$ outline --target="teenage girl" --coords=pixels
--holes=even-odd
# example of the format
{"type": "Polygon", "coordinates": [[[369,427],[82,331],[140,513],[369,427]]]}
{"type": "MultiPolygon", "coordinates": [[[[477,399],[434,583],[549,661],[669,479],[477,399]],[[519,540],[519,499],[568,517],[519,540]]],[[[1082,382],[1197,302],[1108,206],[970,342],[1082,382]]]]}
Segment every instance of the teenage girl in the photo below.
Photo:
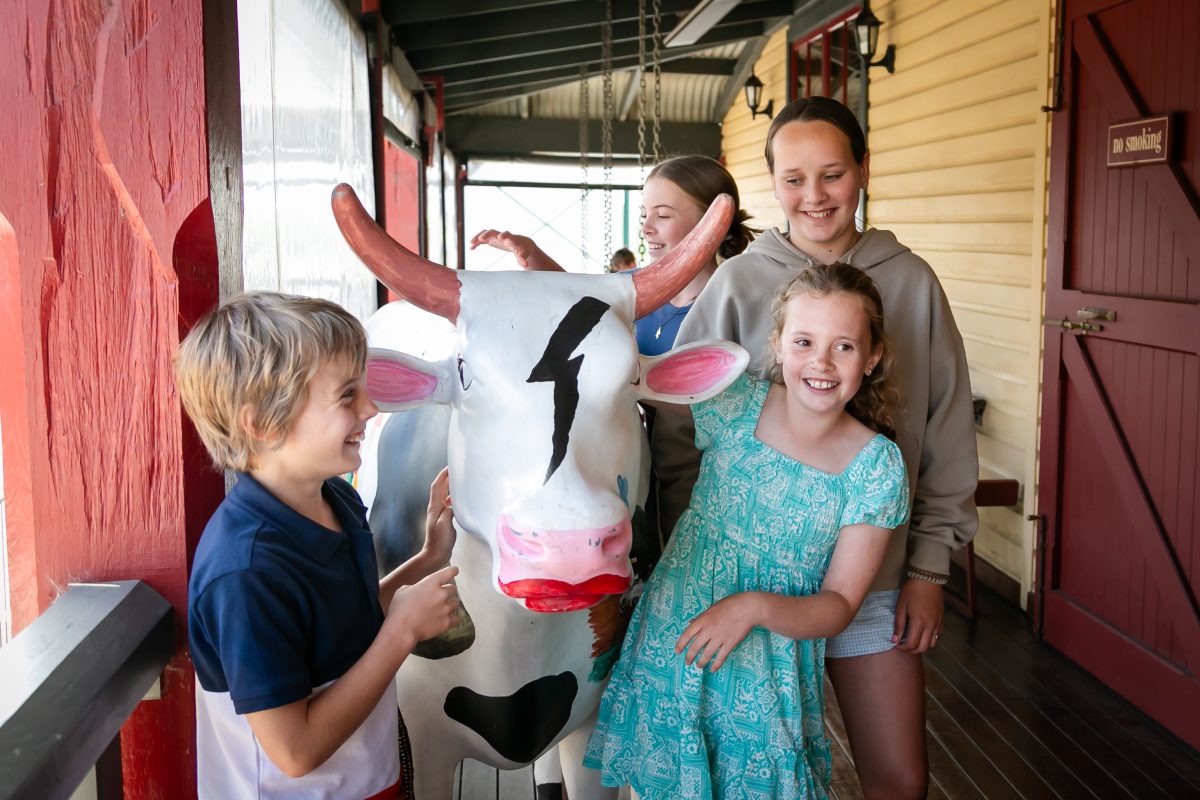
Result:
{"type": "Polygon", "coordinates": [[[899,448],[883,434],[891,432],[889,366],[879,294],[862,270],[842,264],[807,268],[778,294],[769,315],[770,382],[743,375],[724,393],[691,409],[703,458],[695,492],[637,606],[601,707],[584,764],[601,770],[605,785],[630,784],[641,798],[825,797],[832,766],[823,727],[824,642],[852,621],[884,556],[891,530],[908,517],[908,482],[899,448]]]}
{"type": "MultiPolygon", "coordinates": [[[[905,458],[913,501],[910,524],[893,534],[878,576],[853,625],[829,643],[826,653],[829,674],[843,715],[859,778],[867,799],[925,798],[928,777],[922,653],[936,644],[943,625],[943,586],[948,576],[950,550],[971,540],[978,524],[973,498],[978,472],[974,426],[967,365],[961,339],[944,292],[930,266],[885,230],[857,231],[854,216],[870,175],[864,134],[852,112],[834,99],[816,97],[790,102],[771,123],[764,151],[777,200],[788,220],[788,230],[767,230],[740,256],[724,264],[682,326],[679,343],[719,337],[739,342],[753,355],[768,341],[770,330],[760,310],[777,288],[813,265],[842,261],[864,269],[879,288],[898,367],[893,375],[902,405],[896,421],[896,440],[905,458]]],[[[690,433],[662,414],[654,436],[654,462],[661,481],[660,512],[667,525],[686,504],[697,467],[690,433]]],[[[751,361],[750,372],[765,376],[770,364],[751,361]]]]}
{"type": "MultiPolygon", "coordinates": [[[[659,309],[635,323],[635,330],[641,355],[661,355],[672,348],[680,325],[704,287],[716,272],[719,257],[725,260],[742,252],[754,237],[754,231],[745,224],[749,217],[740,207],[736,183],[726,168],[713,159],[703,156],[683,156],[663,161],[651,171],[643,188],[643,232],[649,260],[653,261],[669,253],[698,223],[713,200],[721,193],[731,195],[735,204],[735,213],[729,229],[712,260],[705,265],[691,282],[659,309]]],[[[529,237],[488,229],[475,235],[470,242],[471,250],[484,244],[512,252],[521,268],[534,270],[563,271],[562,267],[549,257],[529,237]]]]}

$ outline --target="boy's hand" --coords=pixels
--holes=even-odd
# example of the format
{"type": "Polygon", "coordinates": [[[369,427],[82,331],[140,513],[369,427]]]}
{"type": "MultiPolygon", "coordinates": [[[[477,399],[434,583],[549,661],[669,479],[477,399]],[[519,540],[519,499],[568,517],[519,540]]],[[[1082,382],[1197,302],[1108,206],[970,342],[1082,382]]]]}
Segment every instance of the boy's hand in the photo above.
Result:
{"type": "Polygon", "coordinates": [[[396,627],[410,635],[417,642],[435,637],[449,629],[455,622],[455,614],[458,604],[456,589],[451,582],[458,573],[458,567],[449,566],[431,574],[414,585],[401,587],[393,596],[387,612],[385,626],[396,627]]]}
{"type": "Polygon", "coordinates": [[[443,468],[431,485],[427,510],[426,539],[423,549],[428,564],[440,566],[448,563],[456,540],[456,532],[453,525],[448,468],[443,468]]]}
{"type": "Polygon", "coordinates": [[[675,647],[676,653],[683,653],[687,664],[694,664],[699,668],[707,667],[713,672],[717,671],[725,662],[730,653],[741,643],[756,624],[756,613],[753,594],[739,593],[723,598],[691,621],[678,640],[675,647]]]}

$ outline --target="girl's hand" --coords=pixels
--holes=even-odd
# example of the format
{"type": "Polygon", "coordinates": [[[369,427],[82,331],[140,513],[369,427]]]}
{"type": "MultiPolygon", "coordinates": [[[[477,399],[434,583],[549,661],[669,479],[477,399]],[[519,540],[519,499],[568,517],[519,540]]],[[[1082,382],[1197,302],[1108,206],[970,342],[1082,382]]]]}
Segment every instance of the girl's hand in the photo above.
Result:
{"type": "Polygon", "coordinates": [[[508,232],[486,229],[476,234],[470,241],[469,246],[473,250],[480,246],[485,245],[512,253],[518,265],[523,269],[533,271],[566,271],[551,258],[529,237],[508,232]]]}
{"type": "Polygon", "coordinates": [[[449,480],[447,467],[440,472],[431,485],[429,501],[427,509],[426,538],[423,551],[431,565],[443,565],[448,563],[456,540],[456,532],[453,525],[449,480]]]}
{"type": "Polygon", "coordinates": [[[514,255],[519,266],[526,269],[529,265],[529,258],[537,247],[535,243],[529,237],[513,234],[507,231],[499,231],[492,229],[486,229],[473,236],[469,244],[471,251],[482,245],[487,245],[497,249],[508,251],[514,255]]]}
{"type": "Polygon", "coordinates": [[[745,638],[758,621],[758,611],[754,596],[749,593],[738,593],[723,598],[691,621],[678,640],[675,647],[676,653],[684,653],[685,662],[690,665],[694,663],[699,668],[707,667],[714,672],[720,669],[729,655],[745,638]]]}
{"type": "Polygon", "coordinates": [[[908,578],[903,585],[897,602],[895,624],[892,640],[898,650],[918,655],[923,653],[935,645],[943,626],[944,603],[942,586],[916,578],[908,578]]]}

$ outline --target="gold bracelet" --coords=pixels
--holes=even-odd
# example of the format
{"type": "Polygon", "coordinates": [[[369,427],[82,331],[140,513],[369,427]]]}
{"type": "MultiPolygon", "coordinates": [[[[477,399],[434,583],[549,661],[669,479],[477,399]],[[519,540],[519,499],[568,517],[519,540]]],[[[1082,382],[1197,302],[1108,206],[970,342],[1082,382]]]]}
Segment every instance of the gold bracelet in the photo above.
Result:
{"type": "Polygon", "coordinates": [[[948,582],[949,575],[945,574],[937,573],[910,566],[906,572],[907,577],[920,580],[941,586],[948,582]]]}

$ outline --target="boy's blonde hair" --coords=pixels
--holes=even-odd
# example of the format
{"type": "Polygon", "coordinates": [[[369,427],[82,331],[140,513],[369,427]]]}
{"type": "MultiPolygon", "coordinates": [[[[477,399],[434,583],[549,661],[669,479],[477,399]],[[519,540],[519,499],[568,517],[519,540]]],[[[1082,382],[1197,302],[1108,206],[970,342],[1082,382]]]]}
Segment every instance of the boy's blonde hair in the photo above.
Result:
{"type": "Polygon", "coordinates": [[[353,375],[365,368],[367,348],[365,332],[360,322],[340,306],[326,300],[268,292],[247,292],[235,296],[203,317],[185,337],[173,361],[181,401],[218,469],[252,469],[255,454],[280,443],[306,400],[308,383],[323,363],[343,356],[353,375]],[[249,410],[248,419],[243,419],[243,408],[249,410]]]}

